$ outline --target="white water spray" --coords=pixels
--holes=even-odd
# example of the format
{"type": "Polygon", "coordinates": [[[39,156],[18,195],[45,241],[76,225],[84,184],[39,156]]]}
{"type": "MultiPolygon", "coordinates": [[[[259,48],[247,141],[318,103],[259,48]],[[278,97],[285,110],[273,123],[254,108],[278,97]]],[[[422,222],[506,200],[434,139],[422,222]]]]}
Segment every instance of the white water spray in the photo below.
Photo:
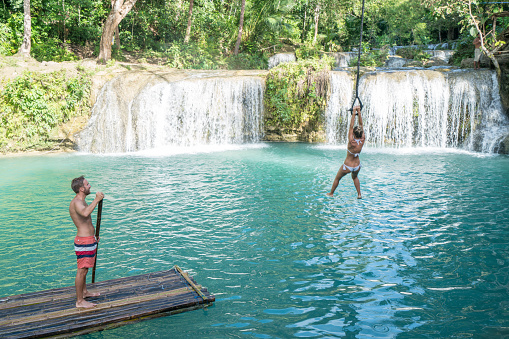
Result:
{"type": "MultiPolygon", "coordinates": [[[[361,77],[359,91],[364,104],[363,114],[364,128],[369,142],[376,146],[394,145],[401,147],[464,147],[469,150],[492,152],[497,143],[508,131],[509,123],[503,113],[495,74],[491,71],[457,71],[445,72],[429,70],[410,70],[389,72],[369,73],[361,77]]],[[[347,110],[351,104],[353,87],[343,73],[333,72],[331,80],[332,84],[332,92],[326,114],[328,143],[346,143],[350,114],[347,110]]]]}
{"type": "Polygon", "coordinates": [[[326,137],[328,142],[333,144],[344,143],[347,141],[347,135],[343,132],[348,130],[348,127],[350,114],[347,110],[350,108],[352,97],[352,90],[354,87],[354,82],[351,75],[347,72],[331,72],[331,93],[330,98],[327,104],[325,115],[326,122],[325,125],[326,137]]]}
{"type": "Polygon", "coordinates": [[[279,53],[272,56],[268,59],[268,69],[270,69],[282,63],[286,63],[296,61],[296,57],[294,53],[279,53]]]}
{"type": "Polygon", "coordinates": [[[94,109],[88,127],[79,135],[79,149],[86,152],[105,153],[131,152],[156,148],[162,149],[169,147],[186,147],[200,145],[217,145],[251,143],[259,141],[262,134],[263,80],[259,77],[231,77],[188,79],[174,82],[151,80],[128,102],[122,101],[118,93],[122,91],[121,79],[115,79],[104,86],[94,109]]]}

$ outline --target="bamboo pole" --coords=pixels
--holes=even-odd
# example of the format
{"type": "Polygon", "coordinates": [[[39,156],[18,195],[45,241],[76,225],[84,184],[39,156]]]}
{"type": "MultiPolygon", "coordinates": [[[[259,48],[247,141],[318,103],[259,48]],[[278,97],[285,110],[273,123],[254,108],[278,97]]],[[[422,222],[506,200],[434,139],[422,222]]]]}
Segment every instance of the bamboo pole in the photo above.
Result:
{"type": "MultiPolygon", "coordinates": [[[[98,204],[98,209],[96,227],[96,229],[95,236],[97,240],[99,238],[100,228],[101,219],[103,203],[103,200],[100,200],[98,204]]],[[[96,256],[93,268],[92,275],[92,283],[96,282],[95,281],[95,274],[97,262],[98,254],[98,245],[100,244],[97,244],[96,251],[96,256]]]]}

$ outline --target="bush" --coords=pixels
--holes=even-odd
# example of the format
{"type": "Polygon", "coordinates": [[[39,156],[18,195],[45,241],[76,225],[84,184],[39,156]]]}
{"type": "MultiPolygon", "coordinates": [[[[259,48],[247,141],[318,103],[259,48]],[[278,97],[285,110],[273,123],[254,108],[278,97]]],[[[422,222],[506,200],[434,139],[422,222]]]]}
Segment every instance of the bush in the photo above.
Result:
{"type": "Polygon", "coordinates": [[[466,58],[473,58],[474,54],[474,47],[472,43],[472,38],[468,39],[464,39],[457,44],[455,53],[450,57],[449,64],[451,64],[457,66],[461,66],[461,61],[466,58]]]}
{"type": "Polygon", "coordinates": [[[431,58],[430,54],[427,53],[423,51],[422,51],[414,57],[414,60],[423,61],[429,60],[431,58]]]}
{"type": "Polygon", "coordinates": [[[175,43],[170,44],[163,55],[168,58],[167,65],[174,68],[183,69],[217,69],[226,68],[226,62],[218,55],[214,55],[215,51],[211,51],[200,46],[199,44],[191,42],[187,44],[175,43]]]}
{"type": "Polygon", "coordinates": [[[78,58],[72,52],[68,51],[65,47],[61,46],[61,44],[59,40],[55,38],[49,38],[41,43],[32,43],[31,55],[38,61],[57,61],[55,62],[70,61],[77,60],[78,58]]]}
{"type": "Polygon", "coordinates": [[[421,50],[417,48],[407,47],[403,47],[405,48],[401,48],[396,51],[396,55],[398,55],[404,58],[409,59],[414,59],[421,51],[421,50]]]}
{"type": "MultiPolygon", "coordinates": [[[[387,49],[383,48],[378,50],[370,50],[370,44],[366,42],[363,42],[362,47],[362,51],[360,59],[360,65],[366,67],[379,67],[384,66],[389,54],[387,49]]],[[[358,58],[359,57],[355,57],[350,59],[349,64],[350,67],[357,66],[358,58]]]]}
{"type": "Polygon", "coordinates": [[[231,70],[254,69],[268,69],[268,60],[266,56],[257,54],[251,55],[242,53],[236,56],[231,56],[226,59],[227,64],[227,68],[231,70]]]}
{"type": "Polygon", "coordinates": [[[88,113],[90,108],[88,101],[91,82],[90,76],[86,74],[80,74],[75,77],[68,78],[64,70],[47,74],[42,74],[27,72],[4,85],[0,98],[0,151],[5,151],[32,146],[45,142],[49,137],[52,130],[58,125],[67,121],[72,117],[88,113]]]}
{"type": "Polygon", "coordinates": [[[2,55],[9,56],[13,54],[15,50],[11,44],[10,39],[11,35],[11,31],[10,27],[6,24],[2,23],[0,23],[0,55],[2,55]]]}
{"type": "Polygon", "coordinates": [[[295,52],[297,59],[301,60],[308,59],[320,59],[320,58],[323,53],[318,47],[320,45],[315,45],[310,42],[301,45],[295,52]]]}
{"type": "Polygon", "coordinates": [[[16,53],[20,46],[23,38],[23,13],[13,13],[8,19],[6,23],[0,23],[0,54],[10,56],[16,53]]]}
{"type": "Polygon", "coordinates": [[[266,125],[293,128],[298,128],[306,124],[313,126],[323,121],[323,114],[329,95],[330,76],[329,72],[332,68],[334,64],[334,59],[327,56],[320,60],[314,59],[280,64],[270,70],[266,78],[265,101],[266,116],[265,121],[266,125]]]}

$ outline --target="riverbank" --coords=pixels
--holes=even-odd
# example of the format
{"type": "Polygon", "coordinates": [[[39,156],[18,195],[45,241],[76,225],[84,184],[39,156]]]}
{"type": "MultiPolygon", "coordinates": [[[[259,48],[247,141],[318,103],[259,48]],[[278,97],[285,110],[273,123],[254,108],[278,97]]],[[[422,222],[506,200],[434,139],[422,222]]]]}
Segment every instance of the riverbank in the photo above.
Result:
{"type": "MultiPolygon", "coordinates": [[[[121,73],[137,70],[152,72],[170,69],[167,67],[145,63],[111,62],[105,65],[97,64],[95,59],[85,59],[77,61],[55,62],[39,62],[34,59],[15,56],[0,56],[0,92],[8,85],[14,88],[9,108],[0,113],[0,120],[2,124],[0,128],[0,155],[25,155],[75,151],[75,134],[83,129],[90,118],[91,108],[95,103],[99,92],[105,83],[121,73]],[[17,118],[12,119],[14,109],[23,110],[23,97],[29,97],[20,90],[35,89],[30,85],[13,86],[13,83],[29,73],[38,78],[34,80],[37,86],[42,87],[42,92],[35,92],[36,98],[31,98],[30,102],[44,101],[43,105],[47,103],[48,96],[59,96],[48,105],[48,112],[45,112],[47,120],[52,120],[54,113],[53,103],[57,102],[69,109],[68,117],[51,129],[48,133],[48,137],[27,141],[27,136],[19,136],[15,138],[4,138],[6,129],[21,128],[27,129],[27,122],[17,118]],[[89,78],[91,83],[84,98],[86,102],[78,107],[66,107],[77,104],[68,98],[68,93],[62,93],[62,88],[70,84],[61,84],[63,79],[76,79],[81,76],[89,78]],[[48,94],[49,83],[55,82],[55,74],[58,74],[57,85],[61,85],[60,92],[48,94]],[[18,126],[12,126],[15,122],[18,126]]],[[[81,82],[73,85],[81,86],[81,82]]],[[[33,123],[41,125],[41,121],[33,123]]]]}

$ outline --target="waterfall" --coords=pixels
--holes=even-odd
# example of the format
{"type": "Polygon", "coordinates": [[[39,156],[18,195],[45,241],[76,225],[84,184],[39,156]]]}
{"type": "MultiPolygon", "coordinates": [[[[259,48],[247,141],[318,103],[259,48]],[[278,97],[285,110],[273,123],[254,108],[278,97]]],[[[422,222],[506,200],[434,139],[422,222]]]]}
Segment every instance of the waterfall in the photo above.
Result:
{"type": "MultiPolygon", "coordinates": [[[[259,142],[263,134],[263,113],[264,71],[172,71],[165,73],[143,72],[125,72],[106,83],[101,90],[87,126],[77,137],[79,151],[98,153],[110,153],[133,152],[151,149],[167,149],[207,145],[227,145],[259,142]]],[[[364,127],[370,145],[398,147],[449,147],[489,153],[497,149],[502,139],[509,134],[509,122],[502,109],[495,71],[485,70],[478,71],[470,70],[410,69],[372,72],[363,75],[360,80],[359,95],[364,105],[363,113],[364,127]]],[[[332,71],[330,75],[331,91],[325,114],[325,130],[327,142],[331,144],[346,144],[354,86],[354,74],[347,71],[332,71]]]]}
{"type": "Polygon", "coordinates": [[[359,53],[355,52],[336,52],[332,53],[325,53],[332,56],[335,58],[335,68],[341,68],[348,67],[351,59],[357,57],[359,53]]]}
{"type": "Polygon", "coordinates": [[[197,76],[168,82],[164,77],[153,76],[133,82],[120,75],[104,86],[93,109],[92,116],[87,127],[79,134],[78,143],[80,151],[102,153],[130,152],[155,148],[195,146],[200,145],[217,145],[259,142],[262,133],[263,79],[258,76],[225,76],[209,78],[197,76]],[[131,96],[121,95],[125,91],[129,91],[131,85],[136,87],[131,96]]]}
{"type": "Polygon", "coordinates": [[[294,53],[279,53],[272,56],[268,59],[268,68],[270,69],[282,63],[284,63],[296,61],[296,57],[294,53]]]}
{"type": "MultiPolygon", "coordinates": [[[[497,80],[494,72],[489,70],[473,71],[405,70],[368,73],[360,78],[359,93],[364,105],[363,114],[364,129],[370,144],[379,146],[390,145],[405,147],[417,146],[422,147],[463,147],[469,150],[491,152],[505,134],[507,136],[509,123],[503,112],[500,100],[497,80]]],[[[351,106],[353,86],[351,80],[346,80],[344,73],[333,72],[331,76],[332,91],[326,114],[326,130],[329,143],[346,143],[350,114],[347,110],[351,106]]]]}
{"type": "Polygon", "coordinates": [[[354,84],[352,77],[348,72],[331,72],[331,95],[326,107],[325,118],[325,128],[326,138],[328,142],[333,144],[344,143],[347,141],[345,133],[338,133],[338,131],[347,131],[349,122],[348,118],[350,115],[347,110],[351,107],[352,91],[354,84]]]}

